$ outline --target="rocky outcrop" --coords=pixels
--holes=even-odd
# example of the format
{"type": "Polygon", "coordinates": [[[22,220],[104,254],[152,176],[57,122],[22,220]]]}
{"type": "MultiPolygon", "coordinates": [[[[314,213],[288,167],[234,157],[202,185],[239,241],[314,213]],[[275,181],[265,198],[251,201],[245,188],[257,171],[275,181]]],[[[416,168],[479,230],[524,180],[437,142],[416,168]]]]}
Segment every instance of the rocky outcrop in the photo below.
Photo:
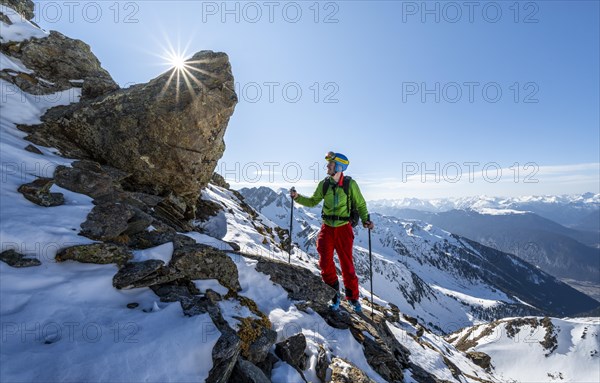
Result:
{"type": "Polygon", "coordinates": [[[488,371],[490,371],[491,367],[492,367],[491,362],[491,358],[489,355],[482,352],[471,351],[466,353],[466,356],[475,364],[479,366],[488,371]]]}
{"type": "Polygon", "coordinates": [[[118,86],[107,71],[101,67],[100,62],[92,52],[89,45],[80,40],[70,38],[56,31],[51,31],[48,37],[40,39],[34,38],[10,47],[12,57],[18,58],[26,67],[34,71],[36,77],[50,82],[53,86],[46,86],[46,93],[69,89],[77,85],[83,86],[82,98],[94,98],[118,89],[118,86]]]}
{"type": "Polygon", "coordinates": [[[221,175],[215,172],[212,177],[210,182],[215,185],[226,189],[230,189],[230,187],[229,183],[226,182],[225,178],[221,175]]]}
{"type": "MultiPolygon", "coordinates": [[[[83,99],[92,99],[109,93],[119,88],[108,72],[102,68],[100,62],[92,52],[90,46],[80,40],[70,38],[56,31],[52,31],[48,34],[39,34],[44,37],[35,37],[22,41],[8,41],[0,45],[0,51],[10,57],[16,59],[26,67],[27,71],[11,68],[6,68],[0,71],[0,77],[27,93],[38,95],[53,93],[73,88],[81,88],[81,95],[83,99]]],[[[4,1],[10,7],[26,17],[33,16],[27,1],[4,1]]],[[[75,91],[70,96],[73,102],[77,101],[75,91]]],[[[10,22],[7,17],[3,22],[10,22]]]]}
{"type": "Polygon", "coordinates": [[[203,187],[207,185],[225,148],[223,138],[227,124],[237,102],[229,60],[226,54],[209,51],[203,51],[194,55],[187,63],[189,76],[194,77],[186,82],[173,69],[149,82],[113,92],[103,97],[49,110],[42,119],[44,123],[35,127],[21,127],[32,134],[27,139],[42,145],[57,147],[66,155],[93,159],[101,163],[105,163],[129,173],[126,188],[162,196],[173,194],[185,206],[184,213],[187,219],[193,218],[195,203],[203,187]]]}

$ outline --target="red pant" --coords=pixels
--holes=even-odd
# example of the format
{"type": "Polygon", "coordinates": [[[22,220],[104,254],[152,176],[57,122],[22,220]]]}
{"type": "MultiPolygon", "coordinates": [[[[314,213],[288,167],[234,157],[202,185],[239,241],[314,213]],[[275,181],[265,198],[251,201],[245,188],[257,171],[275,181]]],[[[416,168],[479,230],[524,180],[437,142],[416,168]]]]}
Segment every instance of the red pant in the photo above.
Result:
{"type": "Polygon", "coordinates": [[[341,267],[343,280],[346,292],[346,298],[356,301],[359,297],[358,280],[355,270],[352,257],[354,235],[352,226],[349,224],[338,227],[333,227],[323,224],[317,239],[317,250],[319,254],[319,264],[323,281],[338,290],[339,283],[333,258],[334,250],[337,252],[341,267]]]}

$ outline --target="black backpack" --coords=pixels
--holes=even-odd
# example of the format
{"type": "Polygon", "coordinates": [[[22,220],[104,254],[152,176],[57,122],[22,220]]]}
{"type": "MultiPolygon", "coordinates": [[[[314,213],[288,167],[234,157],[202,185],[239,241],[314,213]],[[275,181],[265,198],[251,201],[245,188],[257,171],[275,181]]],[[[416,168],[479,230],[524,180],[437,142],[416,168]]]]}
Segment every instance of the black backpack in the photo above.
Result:
{"type": "MultiPolygon", "coordinates": [[[[329,215],[325,215],[322,210],[321,217],[324,219],[347,221],[351,223],[352,227],[356,227],[358,225],[360,217],[358,211],[355,207],[351,197],[350,196],[350,183],[352,178],[348,176],[344,176],[343,183],[343,190],[347,197],[347,206],[349,206],[350,212],[350,216],[346,217],[342,216],[329,215]]],[[[324,199],[330,185],[329,178],[328,176],[324,181],[322,187],[322,193],[324,199]]],[[[334,185],[334,194],[336,186],[338,185],[334,185]]]]}

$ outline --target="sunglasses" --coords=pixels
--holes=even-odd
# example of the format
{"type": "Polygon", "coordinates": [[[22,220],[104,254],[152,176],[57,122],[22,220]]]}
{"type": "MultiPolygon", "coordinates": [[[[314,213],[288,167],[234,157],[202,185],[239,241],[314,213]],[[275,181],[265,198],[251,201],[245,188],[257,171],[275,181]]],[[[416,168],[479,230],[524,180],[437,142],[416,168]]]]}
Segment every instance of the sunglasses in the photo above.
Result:
{"type": "Polygon", "coordinates": [[[329,162],[330,161],[334,161],[336,158],[336,156],[334,152],[331,151],[327,153],[325,157],[325,160],[329,162]]]}

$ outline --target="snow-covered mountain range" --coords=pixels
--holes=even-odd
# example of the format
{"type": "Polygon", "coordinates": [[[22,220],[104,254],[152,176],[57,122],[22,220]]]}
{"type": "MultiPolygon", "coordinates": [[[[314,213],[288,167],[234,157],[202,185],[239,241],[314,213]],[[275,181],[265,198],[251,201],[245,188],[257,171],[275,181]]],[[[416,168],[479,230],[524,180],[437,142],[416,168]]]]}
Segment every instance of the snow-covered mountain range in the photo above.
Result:
{"type": "Polygon", "coordinates": [[[373,210],[385,215],[389,215],[405,219],[418,219],[505,252],[512,253],[600,301],[600,208],[597,195],[588,194],[573,196],[563,196],[529,197],[505,199],[482,197],[451,200],[443,209],[440,201],[414,203],[410,201],[377,201],[369,204],[373,210]]]}
{"type": "Polygon", "coordinates": [[[525,212],[531,212],[565,226],[591,230],[600,230],[600,220],[592,220],[592,217],[600,217],[600,193],[586,193],[574,195],[557,195],[535,196],[505,197],[479,196],[433,199],[403,198],[391,200],[383,200],[369,201],[369,205],[373,211],[386,215],[398,216],[398,211],[409,209],[437,213],[446,212],[452,210],[472,210],[484,214],[517,214],[525,212]]]}

